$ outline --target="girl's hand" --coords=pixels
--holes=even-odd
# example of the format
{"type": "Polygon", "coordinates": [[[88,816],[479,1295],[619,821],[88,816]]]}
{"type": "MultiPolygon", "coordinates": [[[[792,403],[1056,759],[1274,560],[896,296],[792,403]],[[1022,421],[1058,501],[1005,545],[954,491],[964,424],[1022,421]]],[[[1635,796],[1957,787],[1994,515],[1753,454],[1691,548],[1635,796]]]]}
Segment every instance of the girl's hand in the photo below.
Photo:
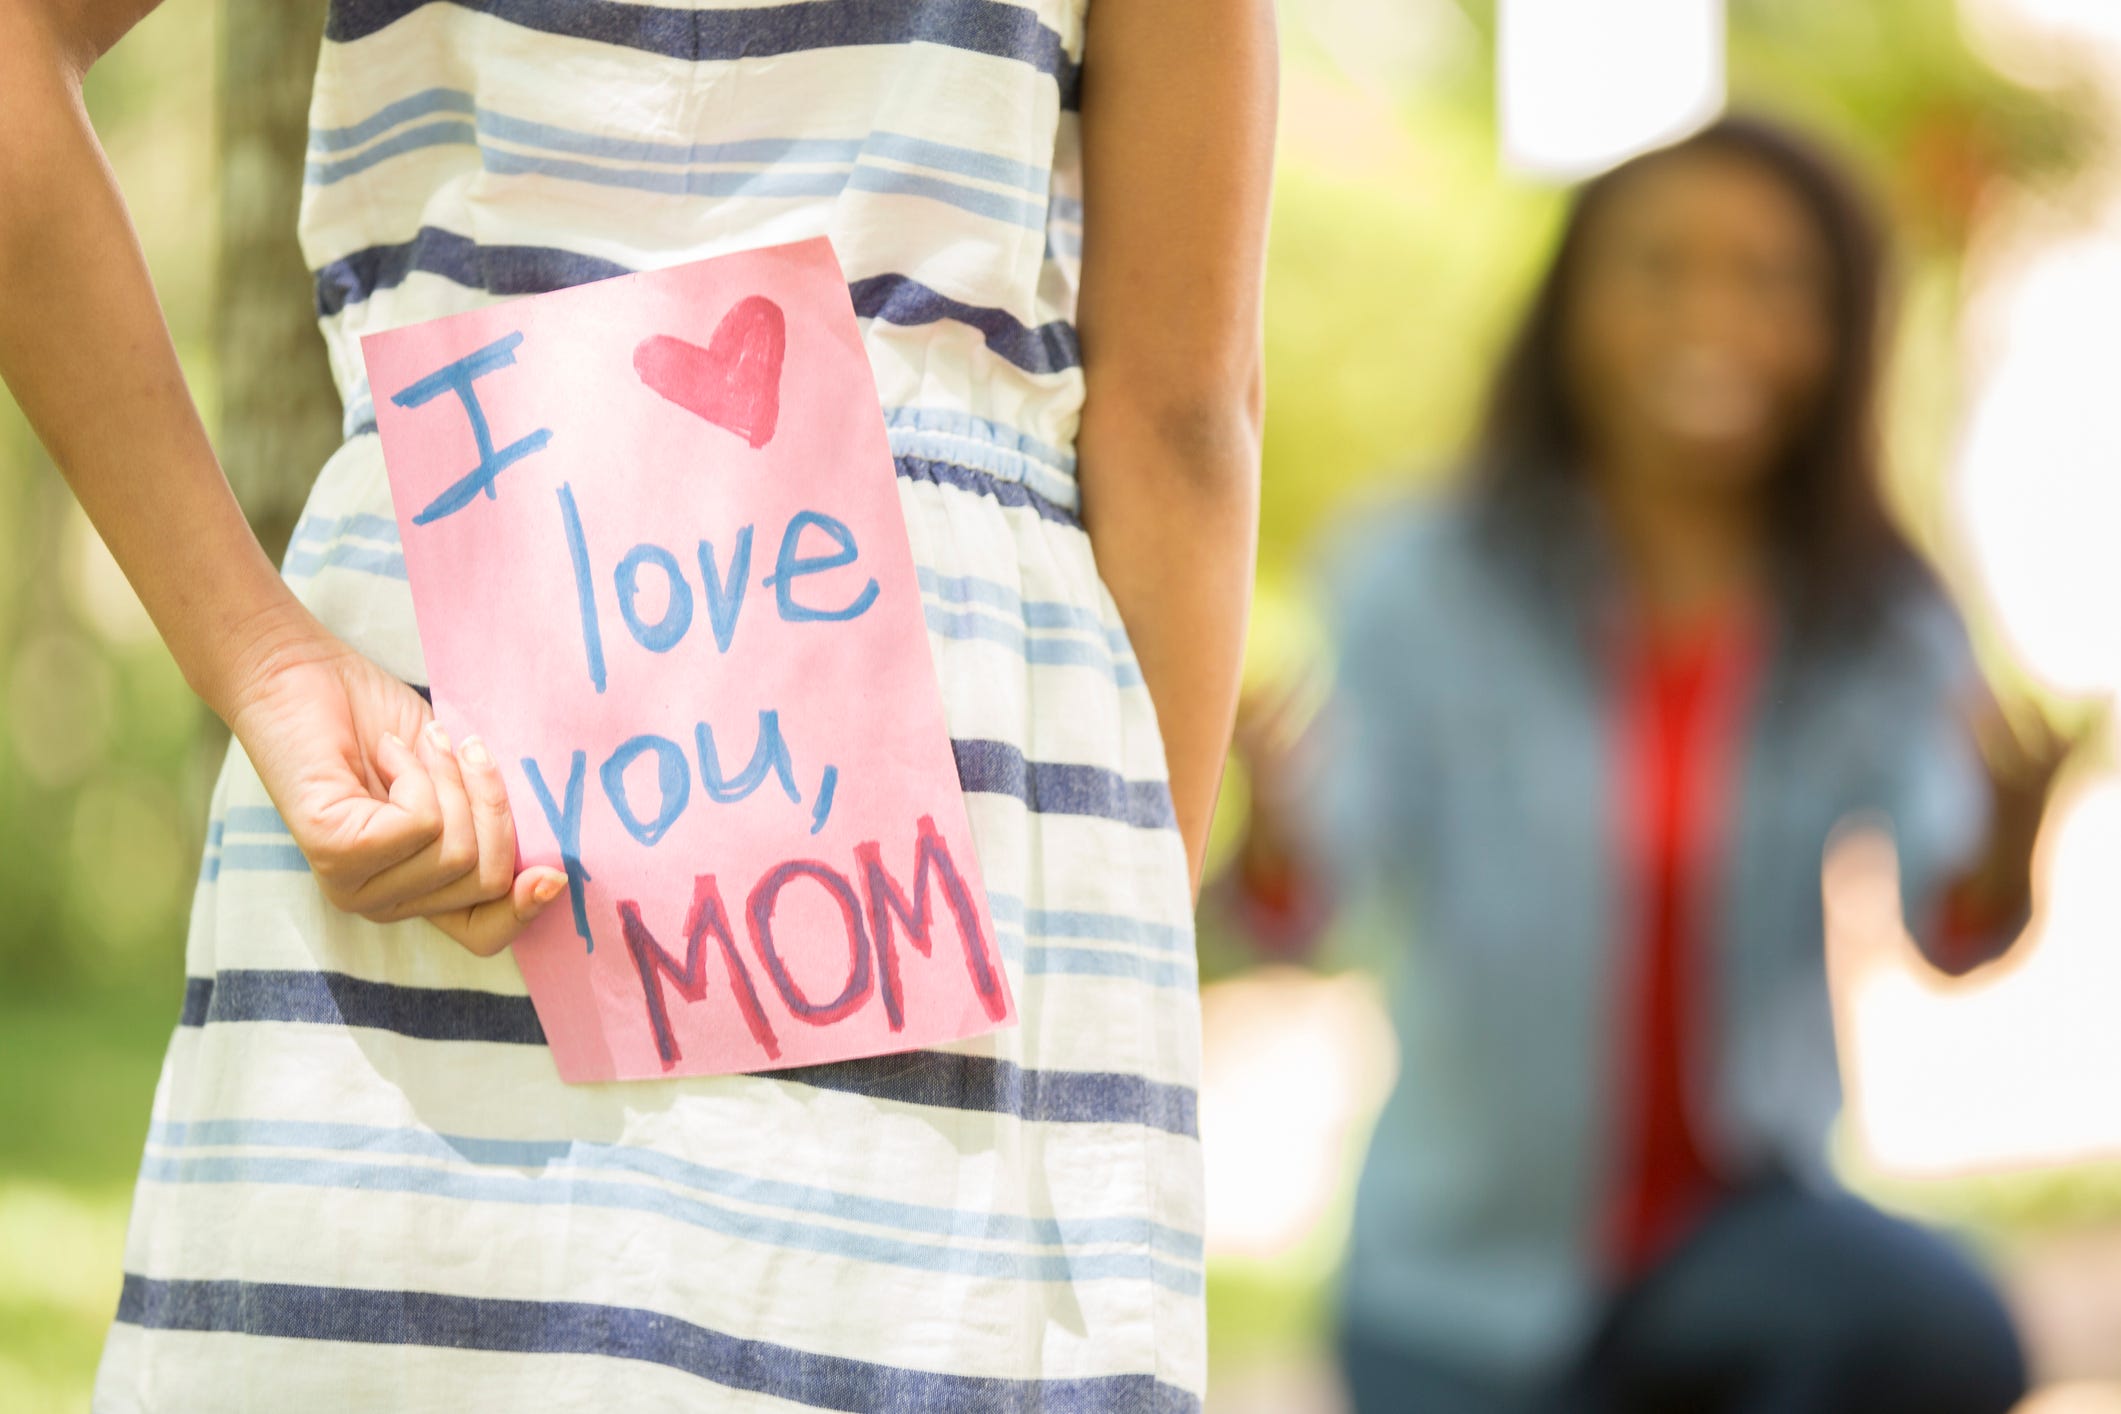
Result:
{"type": "Polygon", "coordinates": [[[382,924],[423,916],[476,956],[499,953],[566,887],[565,874],[547,866],[516,872],[516,837],[502,776],[489,750],[475,736],[452,746],[420,695],[382,670],[305,615],[291,630],[266,636],[270,646],[253,651],[254,665],[240,675],[224,714],[332,905],[382,924]]]}

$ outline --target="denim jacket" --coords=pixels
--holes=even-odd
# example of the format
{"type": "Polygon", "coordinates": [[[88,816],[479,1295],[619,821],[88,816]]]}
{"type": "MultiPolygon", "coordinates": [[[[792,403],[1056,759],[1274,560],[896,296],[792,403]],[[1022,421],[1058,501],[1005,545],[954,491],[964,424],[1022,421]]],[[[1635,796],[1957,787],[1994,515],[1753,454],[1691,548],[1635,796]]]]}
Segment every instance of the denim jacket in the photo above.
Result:
{"type": "MultiPolygon", "coordinates": [[[[1343,1319],[1362,1335],[1475,1367],[1534,1374],[1567,1358],[1587,1332],[1603,1285],[1595,1251],[1614,1147],[1616,965],[1634,938],[1613,832],[1613,736],[1590,608],[1610,584],[1592,540],[1578,536],[1571,564],[1537,563],[1503,551],[1470,503],[1375,513],[1333,552],[1328,593],[1338,662],[1313,838],[1360,918],[1352,927],[1386,975],[1401,1052],[1401,1079],[1380,1116],[1357,1193],[1343,1319]]],[[[1775,1169],[1825,1183],[1824,1141],[1840,1098],[1823,954],[1822,851],[1837,824],[1867,815],[1894,833],[1907,919],[1919,939],[1943,885],[1975,853],[1985,833],[1986,781],[1958,710],[1972,661],[1955,615],[1934,590],[1903,593],[1875,631],[1824,650],[1772,649],[1750,705],[1700,945],[1706,952],[1708,1061],[1690,1096],[1695,1123],[1713,1150],[1741,1170],[1775,1169]]]]}

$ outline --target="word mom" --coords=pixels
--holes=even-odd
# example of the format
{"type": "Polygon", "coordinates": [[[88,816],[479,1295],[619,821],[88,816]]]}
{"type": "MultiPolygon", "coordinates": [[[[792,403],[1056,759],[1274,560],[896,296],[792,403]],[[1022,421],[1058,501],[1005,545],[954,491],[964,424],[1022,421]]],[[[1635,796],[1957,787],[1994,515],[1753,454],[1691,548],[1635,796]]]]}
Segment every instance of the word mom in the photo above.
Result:
{"type": "MultiPolygon", "coordinates": [[[[939,890],[955,924],[971,984],[989,1020],[1002,1021],[1008,1008],[999,969],[982,932],[974,900],[931,816],[919,819],[910,895],[885,868],[877,841],[863,843],[854,851],[858,886],[826,862],[801,859],[780,863],[760,878],[745,900],[744,919],[751,949],[784,1010],[798,1023],[821,1028],[842,1020],[877,996],[893,1033],[904,1029],[905,994],[896,939],[898,930],[923,958],[934,958],[930,883],[939,890]],[[837,906],[848,949],[846,981],[830,1000],[813,1001],[791,974],[774,940],[774,919],[783,894],[806,882],[837,906]]],[[[689,1002],[703,1001],[710,986],[708,944],[711,938],[734,1000],[751,1035],[769,1059],[778,1059],[782,1048],[750,966],[735,937],[716,877],[698,875],[683,927],[685,953],[681,962],[653,935],[634,900],[617,903],[623,935],[643,986],[648,1021],[665,1071],[681,1060],[664,990],[666,982],[689,1002]]]]}

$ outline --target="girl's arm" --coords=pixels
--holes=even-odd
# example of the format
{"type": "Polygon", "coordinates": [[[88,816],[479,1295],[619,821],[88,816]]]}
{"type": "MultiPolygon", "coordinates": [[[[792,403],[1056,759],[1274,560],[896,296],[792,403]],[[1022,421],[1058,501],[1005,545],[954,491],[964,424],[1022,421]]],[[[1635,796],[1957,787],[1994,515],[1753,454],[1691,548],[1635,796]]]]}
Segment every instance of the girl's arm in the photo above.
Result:
{"type": "Polygon", "coordinates": [[[92,5],[50,0],[0,0],[0,318],[0,373],[128,575],[193,687],[226,717],[236,663],[225,650],[290,598],[233,501],[186,388],[133,229],[81,103],[80,75],[148,6],[136,0],[92,5]]]}
{"type": "Polygon", "coordinates": [[[81,75],[155,0],[0,0],[0,380],[4,380],[133,585],[189,682],[238,736],[331,902],[383,921],[425,914],[474,951],[497,951],[556,893],[565,876],[544,868],[516,875],[514,831],[500,777],[488,753],[472,742],[455,750],[428,727],[425,703],[330,635],[295,599],[254,538],[224,478],[184,382],[131,221],[81,101],[81,75]]]}
{"type": "Polygon", "coordinates": [[[1085,233],[1078,320],[1087,390],[1078,448],[1084,519],[1100,569],[1127,628],[1162,728],[1174,804],[1196,888],[1236,703],[1256,539],[1262,411],[1261,291],[1276,102],[1277,61],[1271,0],[1096,0],[1088,22],[1082,100],[1085,233]]]}

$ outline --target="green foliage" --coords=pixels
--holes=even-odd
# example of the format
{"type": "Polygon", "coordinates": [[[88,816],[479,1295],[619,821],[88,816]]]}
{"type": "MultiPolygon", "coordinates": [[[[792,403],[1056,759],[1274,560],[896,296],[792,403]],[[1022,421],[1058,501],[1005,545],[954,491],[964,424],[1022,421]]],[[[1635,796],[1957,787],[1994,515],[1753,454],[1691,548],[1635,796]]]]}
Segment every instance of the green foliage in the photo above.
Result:
{"type": "Polygon", "coordinates": [[[1551,193],[1499,177],[1493,170],[1486,123],[1442,107],[1409,115],[1397,141],[1362,144],[1363,165],[1351,167],[1338,153],[1313,156],[1288,143],[1278,170],[1266,316],[1269,405],[1263,467],[1262,572],[1270,576],[1293,569],[1327,520],[1363,493],[1433,480],[1462,442],[1505,328],[1512,296],[1530,280],[1558,205],[1551,193]]]}
{"type": "Polygon", "coordinates": [[[41,1411],[87,1408],[89,1383],[118,1294],[125,1219],[159,1059],[173,1020],[166,992],[98,990],[60,998],[0,997],[0,1072],[14,1079],[0,1089],[0,1410],[41,1411]]]}
{"type": "MultiPolygon", "coordinates": [[[[79,1407],[115,1292],[118,1247],[156,1063],[175,1013],[185,911],[199,855],[213,728],[158,645],[139,631],[62,487],[10,403],[0,396],[0,892],[10,923],[0,934],[0,1071],[15,1079],[0,1088],[0,1409],[79,1407]]],[[[1285,105],[1269,275],[1262,579],[1276,605],[1260,615],[1260,667],[1304,661],[1314,631],[1286,593],[1323,526],[1363,501],[1445,475],[1472,424],[1490,365],[1550,241],[1562,195],[1496,169],[1491,0],[1314,0],[1285,6],[1285,105]],[[1372,19],[1422,15],[1408,68],[1373,64],[1372,19]]],[[[1733,94],[1815,124],[1856,152],[1916,243],[1892,423],[1903,503],[1919,528],[1929,522],[1952,415],[1956,255],[2002,183],[2058,181],[2098,154],[2088,97],[2076,87],[2034,91],[1991,70],[1969,49],[1949,0],[1732,0],[1733,94]]],[[[88,103],[124,183],[195,391],[212,407],[213,101],[216,0],[171,0],[90,76],[88,103]]],[[[1308,1345],[1321,1331],[1337,1225],[1283,1265],[1218,1267],[1211,1280],[1219,1358],[1277,1338],[1308,1345]]],[[[2093,1211],[2112,1198],[2110,1173],[1966,1197],[1969,1216],[2093,1211]]]]}
{"type": "MultiPolygon", "coordinates": [[[[12,402],[0,394],[0,887],[11,925],[0,933],[0,968],[17,994],[102,984],[124,973],[155,987],[170,1007],[181,966],[183,922],[202,844],[206,713],[199,708],[12,402]]],[[[196,394],[211,407],[207,345],[214,229],[200,196],[213,182],[213,0],[173,0],[89,74],[87,102],[133,208],[155,278],[196,394]]]]}
{"type": "Polygon", "coordinates": [[[1956,5],[1929,0],[1738,0],[1732,11],[1731,88],[1736,99],[1782,112],[1816,127],[1867,162],[1891,190],[1897,215],[1922,239],[1954,249],[1965,241],[1993,182],[2005,179],[2022,186],[2068,178],[2099,154],[2098,100],[2088,81],[2066,82],[2050,90],[2031,88],[1999,73],[1970,48],[1956,5]]]}

